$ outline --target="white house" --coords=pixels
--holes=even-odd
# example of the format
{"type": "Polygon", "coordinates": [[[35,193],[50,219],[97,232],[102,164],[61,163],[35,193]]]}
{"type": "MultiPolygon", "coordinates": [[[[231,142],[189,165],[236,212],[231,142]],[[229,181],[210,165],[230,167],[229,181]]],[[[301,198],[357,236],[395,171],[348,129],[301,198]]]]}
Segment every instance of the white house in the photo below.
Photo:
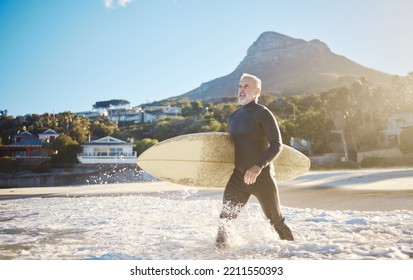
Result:
{"type": "Polygon", "coordinates": [[[118,108],[114,109],[108,109],[108,118],[113,121],[117,121],[119,123],[117,124],[126,123],[141,123],[143,122],[142,109],[140,108],[135,109],[129,108],[118,108]]]}
{"type": "Polygon", "coordinates": [[[399,145],[400,143],[400,134],[403,130],[404,128],[413,127],[413,114],[411,113],[401,113],[403,114],[398,114],[391,116],[388,120],[387,127],[383,132],[385,136],[385,141],[387,145],[399,145]]]}
{"type": "Polygon", "coordinates": [[[108,112],[105,110],[93,110],[91,111],[87,111],[75,113],[75,115],[83,116],[88,118],[92,120],[95,120],[99,118],[106,118],[108,116],[108,112]]]}
{"type": "Polygon", "coordinates": [[[312,155],[311,144],[309,141],[302,139],[291,137],[290,140],[290,146],[299,151],[307,155],[312,155]]]}
{"type": "Polygon", "coordinates": [[[173,107],[169,105],[164,105],[166,106],[145,106],[143,112],[143,122],[147,123],[148,122],[152,122],[158,119],[165,117],[177,116],[181,116],[182,112],[182,109],[178,107],[173,107]]]}
{"type": "Polygon", "coordinates": [[[169,105],[164,105],[162,106],[145,106],[144,109],[146,111],[161,111],[163,114],[168,115],[174,115],[176,116],[181,114],[182,113],[182,109],[178,107],[173,107],[169,105]]]}
{"type": "Polygon", "coordinates": [[[110,136],[107,136],[96,140],[82,144],[83,152],[77,156],[80,163],[87,164],[136,164],[137,155],[135,151],[133,151],[134,144],[123,141],[110,136]]]}
{"type": "Polygon", "coordinates": [[[47,130],[43,132],[38,134],[40,140],[51,143],[52,142],[61,135],[55,131],[51,129],[47,129],[47,130]]]}

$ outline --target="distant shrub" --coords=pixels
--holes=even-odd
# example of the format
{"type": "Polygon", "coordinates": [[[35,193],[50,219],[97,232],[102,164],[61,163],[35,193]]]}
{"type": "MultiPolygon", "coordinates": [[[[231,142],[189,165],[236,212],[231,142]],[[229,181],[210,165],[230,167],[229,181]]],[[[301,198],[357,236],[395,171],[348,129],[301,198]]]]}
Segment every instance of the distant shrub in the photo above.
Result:
{"type": "Polygon", "coordinates": [[[15,158],[5,157],[1,157],[0,160],[0,172],[9,173],[11,174],[19,171],[20,164],[19,163],[15,158]]]}
{"type": "Polygon", "coordinates": [[[326,165],[311,165],[310,169],[313,170],[327,170],[346,169],[359,169],[360,167],[358,163],[357,165],[357,162],[349,160],[350,161],[340,161],[326,165]]]}
{"type": "Polygon", "coordinates": [[[387,167],[406,167],[413,166],[413,157],[388,158],[380,157],[367,157],[362,160],[360,164],[362,168],[367,168],[378,167],[382,168],[387,167]]]}
{"type": "Polygon", "coordinates": [[[158,144],[158,140],[149,138],[144,138],[144,139],[137,141],[135,149],[137,152],[138,157],[141,154],[146,150],[154,145],[158,144]]]}
{"type": "Polygon", "coordinates": [[[45,173],[50,172],[51,168],[51,163],[49,162],[42,162],[34,166],[31,170],[32,172],[39,173],[45,173]]]}
{"type": "Polygon", "coordinates": [[[360,163],[360,165],[362,168],[377,167],[382,164],[383,158],[377,157],[364,157],[360,163]]]}
{"type": "Polygon", "coordinates": [[[413,156],[407,156],[409,157],[404,157],[399,160],[399,166],[405,166],[409,167],[413,166],[413,156]]]}
{"type": "Polygon", "coordinates": [[[359,165],[356,162],[352,161],[342,161],[335,163],[333,167],[335,169],[359,169],[359,165]]]}
{"type": "Polygon", "coordinates": [[[400,151],[403,153],[413,153],[413,140],[412,142],[413,136],[413,128],[407,128],[403,130],[400,135],[400,151]]]}
{"type": "Polygon", "coordinates": [[[396,163],[394,158],[374,157],[365,157],[361,162],[361,167],[365,168],[378,167],[391,167],[396,166],[396,163]]]}

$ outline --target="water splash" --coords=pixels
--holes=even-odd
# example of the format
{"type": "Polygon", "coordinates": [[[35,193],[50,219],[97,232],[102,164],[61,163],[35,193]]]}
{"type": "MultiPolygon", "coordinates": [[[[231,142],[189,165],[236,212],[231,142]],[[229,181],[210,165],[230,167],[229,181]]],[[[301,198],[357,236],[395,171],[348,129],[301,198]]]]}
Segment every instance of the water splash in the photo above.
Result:
{"type": "Polygon", "coordinates": [[[413,213],[409,211],[375,212],[345,211],[329,211],[313,209],[283,208],[283,212],[297,240],[293,242],[280,240],[264,216],[258,204],[251,201],[242,211],[238,219],[231,224],[229,246],[225,249],[220,249],[215,246],[215,240],[221,207],[221,199],[196,192],[185,191],[173,193],[128,195],[108,197],[48,198],[30,198],[23,200],[0,200],[0,259],[198,259],[408,259],[413,253],[413,213]]]}

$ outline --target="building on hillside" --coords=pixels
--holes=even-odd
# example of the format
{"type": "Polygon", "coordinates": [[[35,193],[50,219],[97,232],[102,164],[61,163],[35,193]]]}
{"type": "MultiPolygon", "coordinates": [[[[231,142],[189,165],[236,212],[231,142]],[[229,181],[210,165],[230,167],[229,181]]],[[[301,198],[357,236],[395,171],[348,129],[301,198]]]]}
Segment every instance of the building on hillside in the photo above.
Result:
{"type": "Polygon", "coordinates": [[[159,114],[143,111],[143,122],[146,123],[151,123],[157,120],[161,117],[159,114]]]}
{"type": "Polygon", "coordinates": [[[116,109],[108,109],[108,118],[113,121],[116,121],[118,124],[118,126],[122,126],[131,124],[142,123],[143,121],[143,113],[141,108],[136,109],[128,108],[130,109],[124,108],[118,108],[116,109]]]}
{"type": "Polygon", "coordinates": [[[295,149],[308,156],[312,155],[311,144],[309,141],[302,139],[291,137],[290,142],[290,146],[295,149]]]}
{"type": "Polygon", "coordinates": [[[83,152],[77,156],[80,163],[85,164],[131,164],[135,165],[137,157],[136,151],[133,151],[134,144],[126,142],[110,136],[108,136],[86,143],[82,144],[83,152]]]}
{"type": "Polygon", "coordinates": [[[108,114],[109,113],[105,110],[93,110],[91,111],[87,111],[75,113],[75,115],[82,116],[86,117],[92,120],[95,120],[101,118],[107,118],[108,114]]]}
{"type": "Polygon", "coordinates": [[[400,113],[402,114],[397,114],[389,117],[388,119],[387,126],[385,130],[383,130],[384,138],[384,145],[387,146],[396,146],[400,145],[400,135],[403,130],[404,129],[408,128],[413,127],[413,114],[411,113],[400,113]]]}
{"type": "Polygon", "coordinates": [[[23,131],[13,137],[13,143],[2,147],[5,155],[11,157],[22,157],[26,158],[33,157],[49,157],[51,154],[51,144],[47,142],[42,141],[36,136],[27,131],[23,131]]]}
{"type": "Polygon", "coordinates": [[[182,114],[182,109],[178,107],[173,107],[169,105],[164,105],[166,106],[145,106],[143,109],[143,122],[147,123],[148,122],[152,122],[158,119],[165,117],[174,117],[181,116],[182,114]]]}
{"type": "Polygon", "coordinates": [[[51,129],[47,129],[47,130],[41,133],[39,133],[39,139],[43,141],[44,142],[52,143],[54,140],[60,136],[60,133],[58,133],[55,131],[51,129]]]}
{"type": "Polygon", "coordinates": [[[119,126],[132,125],[130,124],[148,123],[153,122],[161,118],[175,116],[182,116],[182,109],[178,107],[174,107],[168,105],[164,106],[146,106],[143,108],[116,108],[108,109],[104,111],[96,111],[80,112],[75,114],[87,117],[92,120],[99,118],[105,118],[117,122],[119,126]]]}

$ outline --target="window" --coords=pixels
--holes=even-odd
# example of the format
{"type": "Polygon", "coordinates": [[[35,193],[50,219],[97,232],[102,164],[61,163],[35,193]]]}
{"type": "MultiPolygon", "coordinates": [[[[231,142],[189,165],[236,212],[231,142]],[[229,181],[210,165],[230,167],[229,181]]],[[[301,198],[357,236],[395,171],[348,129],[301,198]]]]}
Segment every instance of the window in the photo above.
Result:
{"type": "Polygon", "coordinates": [[[110,148],[109,151],[109,155],[112,156],[118,156],[122,155],[123,151],[123,149],[121,148],[110,148]]]}

